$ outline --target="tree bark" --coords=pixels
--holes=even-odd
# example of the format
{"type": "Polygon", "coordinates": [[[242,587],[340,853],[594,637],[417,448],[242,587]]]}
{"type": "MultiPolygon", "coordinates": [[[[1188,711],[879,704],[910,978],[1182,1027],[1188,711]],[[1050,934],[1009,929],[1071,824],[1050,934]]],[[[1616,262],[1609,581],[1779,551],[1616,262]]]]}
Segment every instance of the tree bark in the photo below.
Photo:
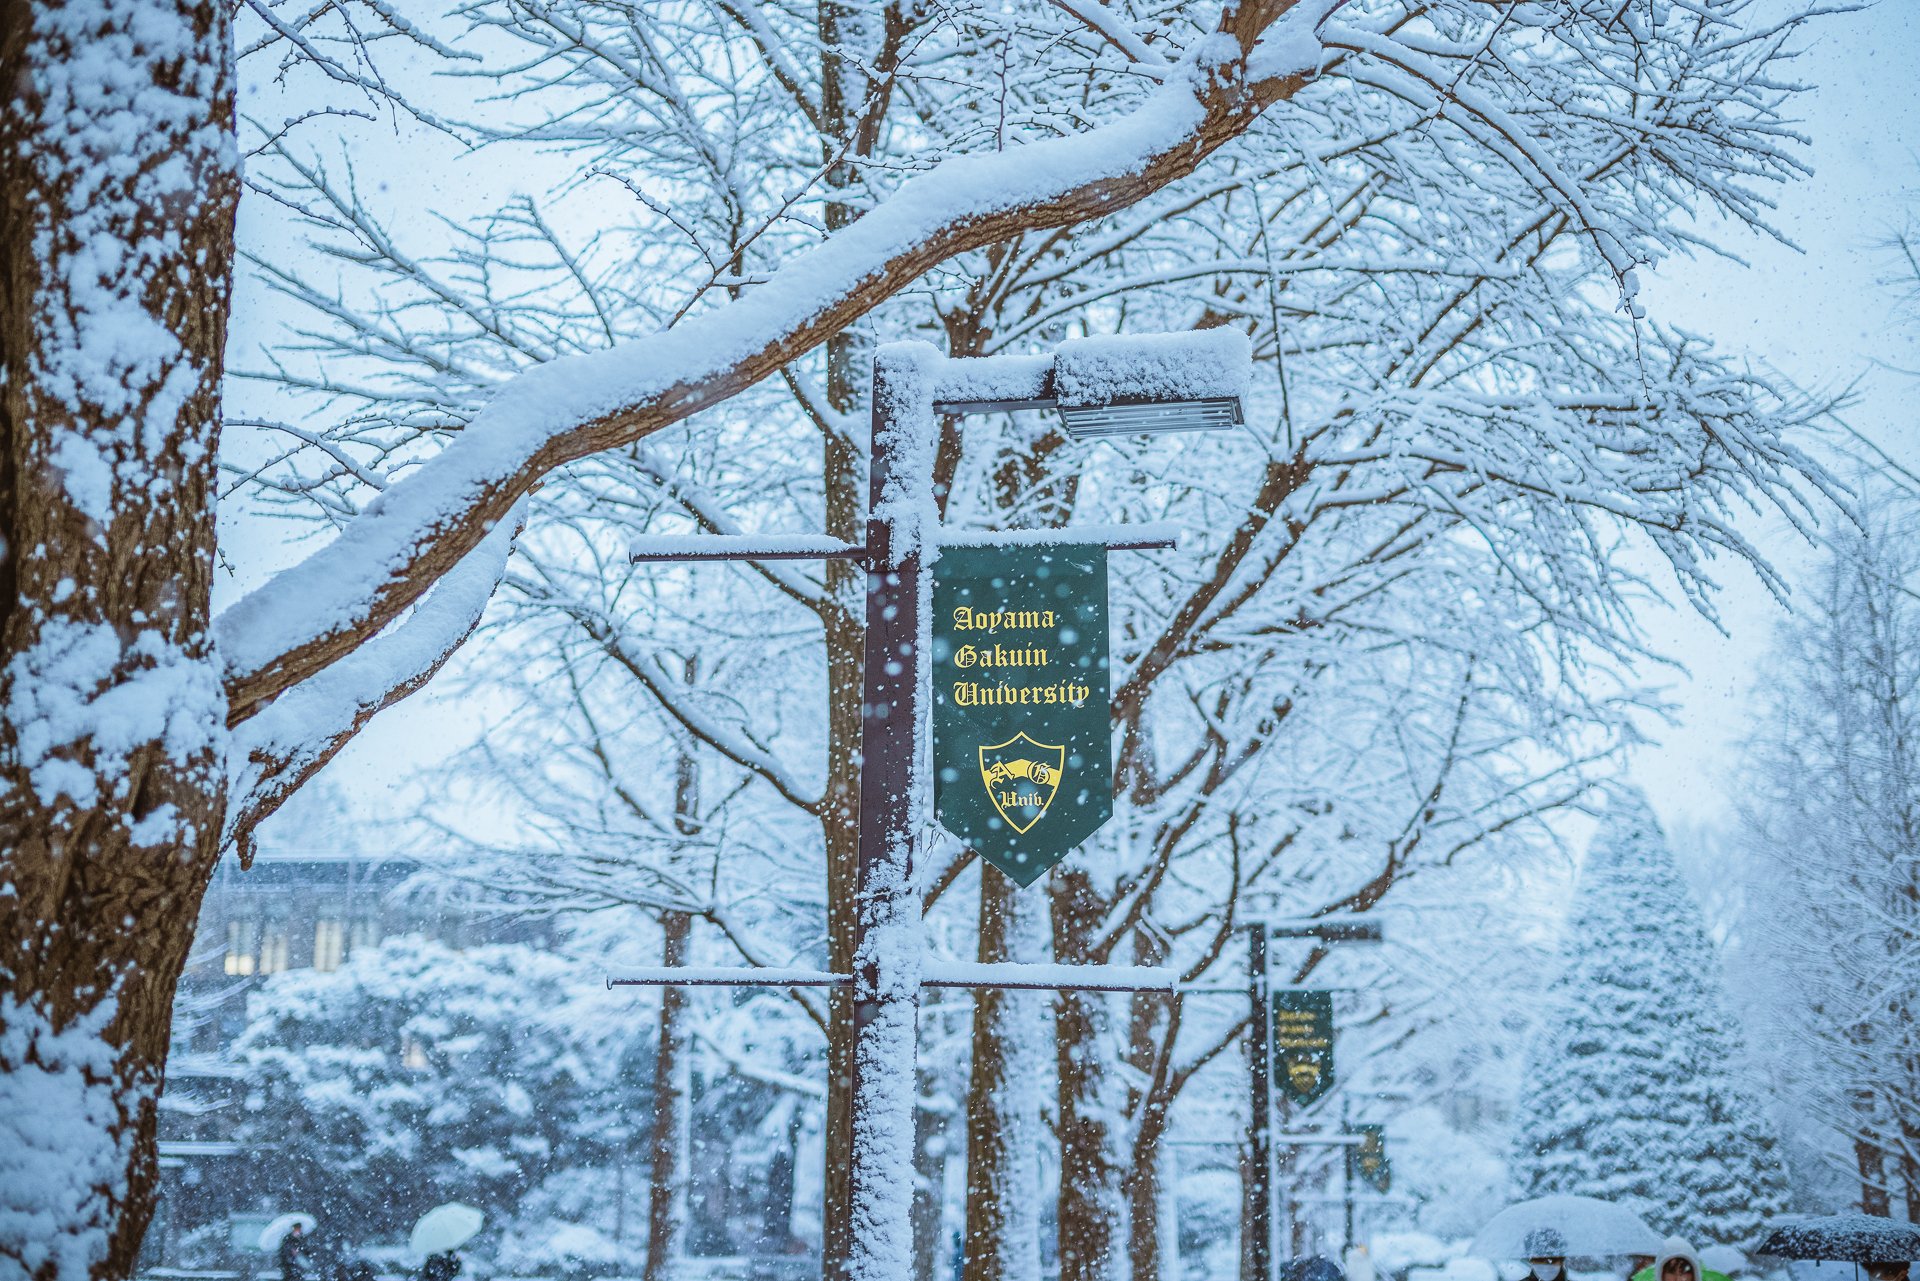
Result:
{"type": "MultiPolygon", "coordinates": [[[[1107,998],[1099,993],[1061,992],[1055,1003],[1058,1127],[1060,1170],[1057,1204],[1059,1281],[1115,1281],[1115,1254],[1122,1241],[1123,1216],[1118,1163],[1110,1109],[1101,1102],[1107,1085],[1110,1025],[1107,998]]],[[[1057,962],[1064,964],[1097,964],[1088,944],[1105,915],[1106,905],[1083,868],[1056,869],[1049,885],[1057,962]]]]}
{"type": "Polygon", "coordinates": [[[1886,1216],[1889,1210],[1890,1200],[1886,1184],[1883,1152],[1872,1134],[1863,1133],[1855,1136],[1853,1143],[1857,1170],[1861,1188],[1860,1204],[1862,1212],[1869,1215],[1886,1216]]]}
{"type": "Polygon", "coordinates": [[[0,1180],[10,1213],[0,1216],[0,1277],[67,1281],[129,1276],[154,1204],[156,1098],[165,1073],[172,1001],[225,817],[224,700],[208,630],[214,539],[213,480],[237,190],[228,5],[205,0],[37,1],[0,8],[0,78],[9,90],[0,118],[0,491],[0,705],[0,1132],[0,1180]]]}
{"type": "MultiPolygon", "coordinates": [[[[1039,1281],[1039,1086],[1043,1065],[1037,1041],[1041,1012],[1032,993],[983,988],[974,990],[973,1050],[967,1097],[967,1179],[963,1281],[1039,1281]]],[[[1039,960],[1039,903],[1024,902],[1014,881],[982,863],[977,957],[983,963],[1039,960]]]]}
{"type": "MultiPolygon", "coordinates": [[[[687,1211],[687,1173],[690,1149],[689,1113],[690,1071],[686,1024],[687,988],[662,987],[650,1146],[651,1159],[647,1255],[642,1281],[671,1281],[681,1256],[687,1211]]],[[[693,918],[686,912],[669,912],[662,915],[663,941],[662,964],[672,968],[686,965],[693,918]]]]}
{"type": "MultiPolygon", "coordinates": [[[[1170,1099],[1157,1087],[1162,1067],[1160,1059],[1167,1051],[1172,995],[1138,992],[1131,997],[1127,1058],[1130,1080],[1140,1083],[1130,1089],[1129,1111],[1134,1127],[1131,1159],[1122,1181],[1128,1208],[1130,1281],[1159,1281],[1163,1267],[1164,1249],[1162,1203],[1167,1191],[1161,1177],[1159,1143],[1168,1123],[1170,1099]]],[[[1166,961],[1165,951],[1155,938],[1143,932],[1135,935],[1134,964],[1159,965],[1166,961]]]]}
{"type": "MultiPolygon", "coordinates": [[[[825,562],[826,602],[822,612],[827,654],[827,784],[822,816],[827,886],[827,926],[830,969],[845,974],[853,969],[857,929],[855,898],[864,629],[858,603],[864,592],[864,569],[851,561],[825,562]]],[[[852,1247],[851,1195],[848,1179],[852,1155],[852,994],[836,987],[829,995],[822,1229],[823,1276],[829,1281],[845,1279],[852,1247]]],[[[858,182],[848,154],[855,148],[861,86],[847,84],[843,43],[854,39],[855,15],[842,0],[822,0],[816,14],[823,49],[829,51],[821,64],[821,142],[828,196],[824,216],[830,234],[851,224],[859,214],[848,191],[858,182]]],[[[856,544],[864,539],[863,451],[830,423],[822,433],[826,534],[856,544]]],[[[857,346],[852,332],[842,329],[825,341],[826,401],[841,423],[850,422],[865,399],[855,361],[857,346]]]]}
{"type": "Polygon", "coordinates": [[[1908,1123],[1903,1122],[1903,1150],[1900,1163],[1907,1222],[1920,1222],[1920,1161],[1913,1155],[1915,1142],[1920,1141],[1920,1132],[1908,1123]]]}
{"type": "MultiPolygon", "coordinates": [[[[922,1056],[917,1066],[918,1105],[915,1116],[914,1137],[915,1188],[913,1210],[914,1277],[919,1281],[945,1281],[944,1217],[950,1107],[942,1106],[941,1077],[936,1065],[922,1056]]],[[[923,1029],[929,1022],[929,1010],[923,1007],[921,1021],[923,1029]]]]}
{"type": "MultiPolygon", "coordinates": [[[[826,870],[829,968],[836,973],[852,972],[856,932],[854,898],[857,843],[864,629],[859,613],[847,604],[862,598],[864,573],[852,562],[828,561],[825,572],[828,599],[822,612],[827,654],[827,783],[821,819],[826,870]]],[[[829,996],[823,1198],[823,1258],[827,1280],[843,1276],[852,1241],[847,1177],[851,1156],[852,1003],[849,991],[834,987],[829,996]]],[[[861,541],[864,509],[858,494],[863,469],[846,439],[829,432],[826,441],[827,534],[851,542],[861,541]]],[[[836,402],[852,395],[848,356],[829,354],[829,397],[836,402]]]]}

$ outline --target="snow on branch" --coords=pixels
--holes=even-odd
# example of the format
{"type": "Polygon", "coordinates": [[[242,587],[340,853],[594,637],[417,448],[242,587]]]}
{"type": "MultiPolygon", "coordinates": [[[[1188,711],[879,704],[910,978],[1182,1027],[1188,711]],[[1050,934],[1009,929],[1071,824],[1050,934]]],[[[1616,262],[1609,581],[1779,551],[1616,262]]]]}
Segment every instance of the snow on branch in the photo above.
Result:
{"type": "Polygon", "coordinates": [[[245,721],[277,694],[341,659],[390,622],[465,556],[538,479],[562,464],[640,438],[734,395],[812,349],[945,260],[1027,230],[1064,226],[1125,207],[1193,171],[1211,152],[1245,132],[1266,107],[1301,90],[1318,69],[1320,24],[1345,0],[1280,0],[1226,10],[1219,33],[1199,40],[1165,83],[1131,113],[1078,135],[951,159],[908,181],[864,217],[794,259],[743,298],[635,344],[550,362],[511,380],[450,446],[379,497],[332,542],[235,604],[217,621],[233,722],[245,721]],[[1255,43],[1280,34],[1290,57],[1263,57],[1259,80],[1248,77],[1245,54],[1255,43]]]}
{"type": "Polygon", "coordinates": [[[533,581],[515,584],[529,600],[565,615],[581,628],[614,663],[640,683],[680,728],[733,763],[765,780],[784,800],[808,814],[818,815],[825,803],[825,786],[810,788],[791,775],[778,758],[748,731],[737,731],[704,709],[694,690],[669,672],[648,645],[608,612],[588,602],[547,590],[533,581]]]}
{"type": "Polygon", "coordinates": [[[229,753],[234,798],[228,818],[227,841],[249,858],[252,830],[339,751],[375,714],[423,686],[473,632],[503,575],[526,510],[522,503],[444,577],[403,622],[281,696],[232,736],[229,753]]]}
{"type": "Polygon", "coordinates": [[[1157,76],[1171,70],[1170,63],[1144,42],[1130,27],[1098,0],[1051,0],[1054,4],[1080,21],[1132,60],[1138,70],[1146,74],[1157,76]]]}

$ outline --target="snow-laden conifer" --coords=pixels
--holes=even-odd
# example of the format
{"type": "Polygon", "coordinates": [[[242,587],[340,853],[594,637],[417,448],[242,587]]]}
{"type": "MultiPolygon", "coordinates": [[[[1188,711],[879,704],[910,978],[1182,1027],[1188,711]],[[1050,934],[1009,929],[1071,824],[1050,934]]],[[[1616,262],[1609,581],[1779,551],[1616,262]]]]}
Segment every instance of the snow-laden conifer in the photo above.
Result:
{"type": "Polygon", "coordinates": [[[1743,1038],[1730,1016],[1715,951],[1706,936],[1698,906],[1681,880],[1659,823],[1636,791],[1616,792],[1582,869],[1563,947],[1564,963],[1530,1047],[1517,1127],[1514,1175],[1523,1194],[1578,1193],[1632,1204],[1662,1233],[1679,1232],[1698,1244],[1746,1244],[1788,1204],[1773,1129],[1743,1073],[1743,1038]]]}

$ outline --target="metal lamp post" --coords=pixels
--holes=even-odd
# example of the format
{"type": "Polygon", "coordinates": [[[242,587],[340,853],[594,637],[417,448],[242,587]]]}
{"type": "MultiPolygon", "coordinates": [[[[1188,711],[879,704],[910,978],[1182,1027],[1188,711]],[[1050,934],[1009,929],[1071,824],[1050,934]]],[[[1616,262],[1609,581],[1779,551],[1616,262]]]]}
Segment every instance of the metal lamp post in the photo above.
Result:
{"type": "MultiPolygon", "coordinates": [[[[853,981],[852,1118],[849,1181],[854,1243],[848,1269],[855,1281],[881,1281],[890,1266],[911,1258],[910,1206],[915,1040],[921,976],[921,909],[914,880],[916,818],[930,813],[926,656],[931,645],[924,576],[938,534],[933,471],[938,417],[1027,409],[1060,408],[1065,426],[1081,435],[1225,427],[1241,420],[1238,396],[1173,397],[1153,394],[1166,383],[1161,370],[1128,382],[1125,369],[1149,363],[1125,339],[1089,340],[1084,361],[1068,343],[1050,360],[1027,358],[949,359],[924,342],[891,344],[877,350],[873,375],[859,821],[855,879],[857,935],[853,981]]],[[[1218,382],[1231,381],[1234,363],[1248,360],[1242,335],[1221,333],[1218,382]]],[[[1170,545],[1167,540],[1095,539],[1110,548],[1170,545]]]]}
{"type": "MultiPolygon", "coordinates": [[[[650,540],[634,561],[857,559],[867,568],[855,892],[856,947],[851,975],[743,972],[696,982],[771,986],[851,986],[852,1018],[849,1190],[852,1244],[844,1275],[852,1281],[897,1281],[911,1272],[916,1030],[921,986],[1093,988],[1097,990],[1172,990],[1167,978],[1090,966],[1084,976],[927,977],[922,972],[921,904],[914,876],[918,826],[931,812],[927,701],[929,629],[926,571],[940,543],[933,469],[939,417],[1030,409],[1056,409],[1068,433],[1080,437],[1223,428],[1242,422],[1239,394],[1251,364],[1245,335],[1221,329],[1203,334],[1088,339],[1065,342],[1051,356],[950,359],[925,342],[894,343],[877,349],[873,376],[868,518],[863,547],[822,540],[756,542],[748,536],[650,540]]],[[[1058,540],[1101,544],[1110,550],[1170,547],[1172,537],[1062,531],[1058,540]]],[[[610,984],[675,985],[686,982],[668,972],[608,980],[610,984]]]]}
{"type": "MultiPolygon", "coordinates": [[[[1244,1281],[1269,1281],[1273,1275],[1273,1239],[1276,1225],[1273,1179],[1272,1090],[1271,1054],[1273,1006],[1267,947],[1269,939],[1311,940],[1324,945],[1343,943],[1377,944],[1384,941],[1383,922],[1363,914],[1351,913],[1296,920],[1258,921],[1246,926],[1249,943],[1248,995],[1250,1006],[1250,1117],[1248,1141],[1249,1193],[1252,1204],[1251,1242],[1244,1252],[1244,1281]]],[[[1346,1176],[1342,1189],[1348,1200],[1346,1235],[1351,1245],[1351,1146],[1344,1122],[1338,1145],[1345,1148],[1346,1176]]],[[[1301,1146],[1308,1136],[1282,1136],[1295,1146],[1301,1146]]]]}

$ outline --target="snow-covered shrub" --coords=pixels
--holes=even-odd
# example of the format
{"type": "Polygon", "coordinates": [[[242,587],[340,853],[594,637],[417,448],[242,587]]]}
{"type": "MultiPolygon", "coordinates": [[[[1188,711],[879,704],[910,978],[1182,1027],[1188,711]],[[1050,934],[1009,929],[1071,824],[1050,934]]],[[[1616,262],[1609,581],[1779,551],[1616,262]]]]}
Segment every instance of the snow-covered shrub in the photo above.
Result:
{"type": "MultiPolygon", "coordinates": [[[[581,984],[578,970],[559,957],[517,944],[458,951],[425,939],[403,937],[357,952],[338,971],[295,970],[274,976],[250,999],[250,1023],[234,1049],[253,1081],[239,1138],[261,1148],[279,1148],[279,1159],[261,1164],[284,1182],[271,1189],[288,1203],[321,1216],[351,1242],[403,1235],[417,1216],[437,1203],[456,1199],[481,1207],[497,1222],[556,1169],[604,1162],[602,1108],[613,1102],[614,1059],[588,1050],[606,1031],[566,1017],[566,991],[581,984]]],[[[636,1107],[645,1105],[651,1082],[631,1079],[621,1085],[636,1107]]]]}

